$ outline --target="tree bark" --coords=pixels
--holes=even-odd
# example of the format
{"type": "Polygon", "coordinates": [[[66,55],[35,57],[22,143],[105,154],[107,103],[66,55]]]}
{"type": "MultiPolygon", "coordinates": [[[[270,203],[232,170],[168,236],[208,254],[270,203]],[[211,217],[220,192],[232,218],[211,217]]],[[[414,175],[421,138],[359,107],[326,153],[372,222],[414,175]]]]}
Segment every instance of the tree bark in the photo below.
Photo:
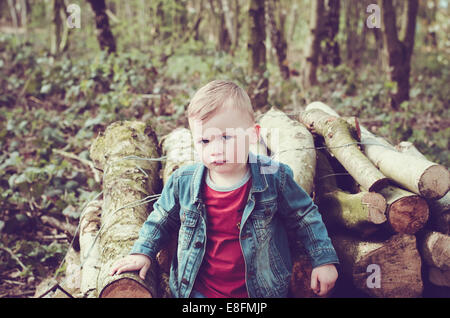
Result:
{"type": "Polygon", "coordinates": [[[405,1],[406,9],[405,13],[406,15],[405,24],[403,25],[404,35],[403,40],[399,39],[396,23],[396,14],[391,0],[379,0],[381,5],[381,10],[383,13],[383,32],[384,46],[387,51],[388,64],[390,69],[388,73],[391,80],[397,83],[397,90],[391,95],[391,108],[398,110],[402,102],[409,100],[410,83],[409,82],[411,65],[411,57],[413,52],[416,23],[418,8],[418,0],[405,1]]]}
{"type": "Polygon", "coordinates": [[[249,95],[256,110],[267,105],[269,81],[265,74],[266,70],[266,51],[265,42],[266,38],[265,23],[265,14],[264,1],[250,0],[248,12],[248,39],[249,71],[251,78],[251,83],[249,89],[249,95]]]}
{"type": "Polygon", "coordinates": [[[312,131],[314,131],[323,137],[329,152],[333,154],[356,181],[365,189],[369,191],[376,191],[386,186],[389,181],[358,148],[356,139],[351,134],[351,127],[345,120],[339,117],[331,115],[324,111],[315,107],[315,105],[320,105],[323,103],[313,103],[308,105],[305,111],[300,114],[299,119],[302,122],[312,131]]]}
{"type": "Polygon", "coordinates": [[[316,155],[313,138],[310,132],[301,124],[290,118],[283,112],[273,107],[260,118],[259,123],[261,127],[261,137],[270,150],[273,159],[286,164],[293,170],[294,176],[294,180],[310,195],[314,190],[314,177],[316,166],[316,155]]]}
{"type": "Polygon", "coordinates": [[[331,64],[336,67],[341,63],[339,44],[336,37],[339,31],[340,5],[340,0],[328,0],[325,8],[326,16],[324,25],[325,43],[325,52],[321,52],[322,61],[320,62],[323,64],[331,64]]]}
{"type": "Polygon", "coordinates": [[[99,272],[97,280],[97,292],[100,298],[115,297],[153,297],[157,296],[156,267],[153,263],[149,269],[145,281],[140,278],[136,272],[130,272],[112,276],[109,275],[112,264],[119,259],[128,254],[132,246],[139,235],[140,228],[147,218],[149,209],[148,202],[149,195],[160,193],[159,175],[160,164],[156,161],[138,160],[138,158],[160,158],[160,153],[155,133],[150,127],[141,122],[115,122],[107,127],[104,133],[97,137],[91,146],[90,153],[95,165],[103,171],[103,203],[101,219],[101,228],[99,232],[99,272]]]}
{"type": "Polygon", "coordinates": [[[79,238],[80,244],[80,263],[83,264],[81,270],[81,276],[80,291],[83,298],[97,297],[97,279],[100,269],[98,264],[100,259],[99,241],[97,235],[101,225],[101,218],[102,200],[95,200],[88,204],[80,217],[80,229],[79,227],[80,234],[79,238]]]}
{"type": "Polygon", "coordinates": [[[416,239],[414,235],[398,234],[385,241],[376,242],[362,241],[353,237],[340,235],[330,237],[336,250],[341,263],[344,274],[351,279],[355,287],[370,296],[383,298],[400,297],[421,297],[423,289],[423,284],[421,276],[421,268],[422,262],[416,246],[416,239]],[[376,271],[372,268],[379,268],[379,277],[371,275],[376,275],[376,271]],[[379,283],[377,286],[377,279],[379,283]]]}
{"type": "Polygon", "coordinates": [[[88,0],[95,14],[95,18],[97,33],[97,37],[101,50],[105,50],[109,53],[112,53],[116,51],[116,44],[115,39],[111,31],[109,23],[109,19],[106,13],[106,7],[105,0],[88,0]]]}
{"type": "Polygon", "coordinates": [[[306,58],[306,62],[304,72],[303,83],[305,88],[317,85],[317,78],[318,58],[320,54],[320,45],[323,33],[323,19],[322,14],[324,10],[324,0],[312,0],[311,12],[310,31],[309,43],[307,47],[306,58]]]}

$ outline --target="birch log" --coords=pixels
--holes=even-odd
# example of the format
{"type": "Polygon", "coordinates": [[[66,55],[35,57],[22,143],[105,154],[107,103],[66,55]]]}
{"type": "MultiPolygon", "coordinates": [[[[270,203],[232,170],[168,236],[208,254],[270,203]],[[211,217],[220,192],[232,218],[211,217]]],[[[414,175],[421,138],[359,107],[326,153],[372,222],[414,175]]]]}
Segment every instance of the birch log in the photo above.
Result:
{"type": "Polygon", "coordinates": [[[310,195],[314,189],[314,178],[316,163],[316,157],[313,137],[306,127],[296,121],[291,119],[282,111],[273,107],[261,117],[259,121],[261,128],[261,137],[269,149],[274,160],[287,164],[293,170],[294,176],[294,180],[310,195]]]}
{"type": "MultiPolygon", "coordinates": [[[[450,189],[450,174],[447,168],[427,160],[423,155],[419,156],[415,155],[413,150],[400,152],[392,145],[382,138],[374,135],[362,126],[359,126],[361,133],[361,143],[363,146],[363,152],[384,175],[393,180],[403,187],[419,195],[428,199],[438,199],[443,197],[450,189]]],[[[320,102],[314,102],[307,106],[305,110],[319,109],[333,116],[339,116],[332,108],[325,104],[320,102]]]]}
{"type": "Polygon", "coordinates": [[[341,235],[331,237],[334,246],[336,250],[341,263],[341,267],[345,275],[351,278],[354,286],[368,295],[374,297],[386,298],[421,297],[423,290],[423,283],[421,275],[421,269],[422,261],[416,246],[416,239],[414,235],[398,234],[385,241],[376,242],[364,241],[353,237],[341,235]]]}
{"type": "Polygon", "coordinates": [[[438,199],[443,197],[448,191],[450,187],[450,174],[447,168],[432,162],[422,157],[406,152],[398,152],[395,148],[380,137],[375,136],[366,129],[361,126],[361,142],[363,146],[363,151],[372,162],[388,177],[396,182],[403,187],[425,198],[432,199],[438,199]]]}
{"type": "Polygon", "coordinates": [[[332,168],[325,154],[321,151],[317,151],[317,167],[316,171],[317,183],[317,203],[323,219],[328,229],[335,229],[339,227],[354,231],[365,237],[379,230],[379,224],[385,223],[386,219],[385,213],[387,206],[386,200],[381,194],[374,192],[362,191],[355,194],[343,191],[338,188],[332,168]]]}
{"type": "Polygon", "coordinates": [[[312,131],[316,132],[323,137],[330,153],[332,153],[342,165],[349,173],[361,186],[369,191],[375,191],[382,188],[388,184],[388,180],[359,149],[357,145],[358,143],[351,134],[351,129],[349,124],[343,119],[325,112],[320,109],[308,108],[299,115],[299,120],[307,126],[312,131]]]}
{"type": "Polygon", "coordinates": [[[148,216],[149,203],[137,203],[141,200],[160,191],[158,174],[161,165],[156,161],[148,161],[143,158],[156,158],[160,157],[156,136],[151,127],[141,122],[133,122],[116,122],[107,127],[105,131],[97,137],[91,146],[90,153],[95,165],[103,171],[103,203],[101,219],[101,227],[99,235],[99,272],[97,280],[97,292],[99,297],[132,297],[136,298],[147,297],[153,297],[157,296],[156,272],[156,266],[152,264],[149,269],[145,280],[140,279],[137,272],[129,272],[118,275],[110,276],[110,270],[113,263],[127,254],[138,237],[141,226],[148,216]]]}

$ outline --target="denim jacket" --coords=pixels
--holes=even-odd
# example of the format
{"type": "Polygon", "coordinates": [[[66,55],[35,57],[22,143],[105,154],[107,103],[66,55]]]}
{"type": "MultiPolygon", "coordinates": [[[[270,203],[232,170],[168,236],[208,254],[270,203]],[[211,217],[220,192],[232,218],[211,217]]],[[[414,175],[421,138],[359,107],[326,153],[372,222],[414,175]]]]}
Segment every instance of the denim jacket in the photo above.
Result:
{"type": "MultiPolygon", "coordinates": [[[[252,185],[242,217],[239,238],[245,262],[245,273],[246,285],[249,297],[287,297],[292,267],[287,231],[291,231],[303,244],[311,259],[313,267],[339,262],[318,209],[308,194],[294,181],[292,170],[288,165],[271,160],[268,156],[255,155],[249,152],[249,161],[252,178],[252,185]]],[[[139,236],[130,253],[144,254],[155,260],[157,253],[168,239],[176,235],[179,229],[177,252],[172,261],[169,283],[171,291],[174,297],[186,298],[190,296],[194,283],[205,253],[207,215],[201,192],[206,170],[204,164],[199,163],[182,167],[173,172],[163,189],[161,196],[153,205],[153,211],[141,228],[139,236]]]]}

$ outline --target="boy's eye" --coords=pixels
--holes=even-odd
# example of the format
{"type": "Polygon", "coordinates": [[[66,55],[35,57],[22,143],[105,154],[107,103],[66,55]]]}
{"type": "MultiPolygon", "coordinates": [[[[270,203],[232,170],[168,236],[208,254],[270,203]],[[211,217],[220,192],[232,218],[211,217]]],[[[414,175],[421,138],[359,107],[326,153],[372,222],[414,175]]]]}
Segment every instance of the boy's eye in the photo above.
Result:
{"type": "Polygon", "coordinates": [[[232,137],[233,136],[225,135],[221,137],[225,140],[230,140],[232,137]]]}
{"type": "Polygon", "coordinates": [[[206,144],[210,141],[206,139],[202,139],[198,141],[200,142],[198,143],[205,144],[206,144]]]}

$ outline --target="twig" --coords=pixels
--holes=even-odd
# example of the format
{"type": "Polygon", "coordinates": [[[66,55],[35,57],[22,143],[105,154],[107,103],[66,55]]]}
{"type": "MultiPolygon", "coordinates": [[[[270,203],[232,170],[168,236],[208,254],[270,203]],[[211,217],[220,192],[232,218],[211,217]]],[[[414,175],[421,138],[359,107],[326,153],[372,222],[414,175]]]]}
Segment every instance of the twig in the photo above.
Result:
{"type": "Polygon", "coordinates": [[[7,247],[2,244],[0,244],[0,249],[1,249],[5,251],[19,264],[22,269],[22,271],[26,271],[28,270],[27,268],[21,261],[14,253],[13,251],[12,251],[7,247]]]}
{"type": "Polygon", "coordinates": [[[80,157],[74,154],[70,153],[57,149],[53,149],[53,152],[60,155],[76,160],[77,160],[86,165],[90,167],[94,175],[94,178],[97,183],[100,183],[100,176],[92,161],[80,158],[80,157]]]}

